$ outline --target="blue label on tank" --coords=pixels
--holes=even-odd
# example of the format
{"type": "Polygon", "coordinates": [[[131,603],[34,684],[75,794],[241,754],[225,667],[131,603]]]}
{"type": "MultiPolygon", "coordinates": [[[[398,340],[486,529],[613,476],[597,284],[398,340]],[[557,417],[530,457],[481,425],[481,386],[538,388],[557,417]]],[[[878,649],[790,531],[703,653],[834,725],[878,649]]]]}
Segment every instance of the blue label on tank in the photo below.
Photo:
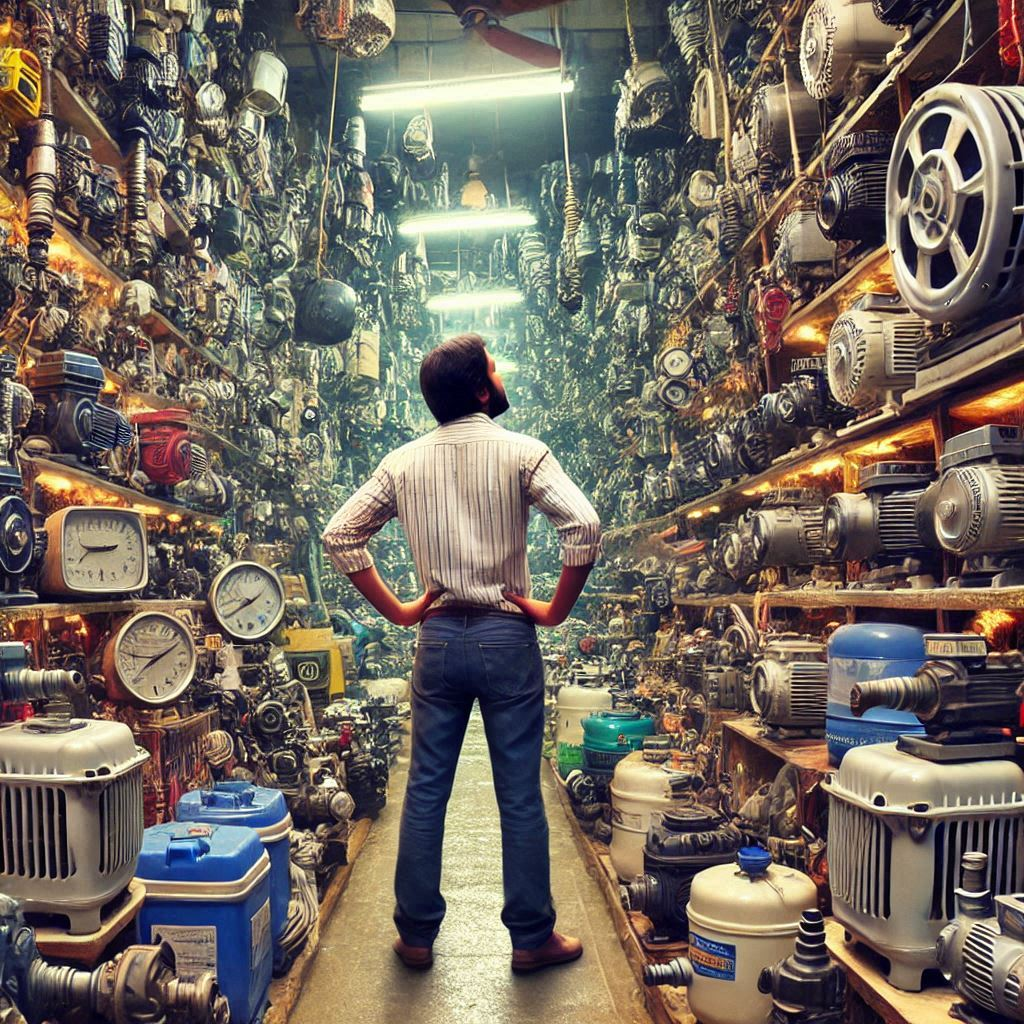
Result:
{"type": "Polygon", "coordinates": [[[689,957],[695,973],[710,978],[726,981],[736,981],[736,945],[715,942],[691,931],[689,937],[689,957]]]}

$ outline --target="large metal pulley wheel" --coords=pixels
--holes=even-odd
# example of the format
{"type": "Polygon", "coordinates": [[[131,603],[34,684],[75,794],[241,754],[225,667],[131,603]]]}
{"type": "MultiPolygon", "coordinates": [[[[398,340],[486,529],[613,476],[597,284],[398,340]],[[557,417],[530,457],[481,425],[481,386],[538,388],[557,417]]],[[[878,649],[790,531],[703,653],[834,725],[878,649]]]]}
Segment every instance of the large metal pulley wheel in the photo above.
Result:
{"type": "Polygon", "coordinates": [[[1004,305],[1019,294],[1024,274],[1019,265],[1024,257],[1024,166],[1024,88],[991,88],[946,84],[930,89],[912,106],[897,135],[888,169],[886,229],[896,283],[908,306],[927,321],[961,323],[982,312],[1004,305]]]}

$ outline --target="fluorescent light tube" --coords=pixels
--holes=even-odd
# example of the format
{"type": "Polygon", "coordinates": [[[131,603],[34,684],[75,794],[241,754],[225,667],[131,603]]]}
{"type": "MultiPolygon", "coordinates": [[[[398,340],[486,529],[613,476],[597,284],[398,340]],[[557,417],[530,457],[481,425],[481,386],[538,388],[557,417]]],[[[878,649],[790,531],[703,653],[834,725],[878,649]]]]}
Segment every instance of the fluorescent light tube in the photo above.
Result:
{"type": "Polygon", "coordinates": [[[467,78],[392,84],[366,87],[362,92],[360,103],[363,112],[413,110],[453,104],[478,104],[483,102],[553,95],[572,92],[575,84],[570,78],[563,79],[559,71],[542,70],[511,75],[493,75],[467,78]]]}
{"type": "Polygon", "coordinates": [[[426,305],[428,310],[435,313],[519,304],[525,300],[523,294],[515,289],[492,289],[488,290],[447,293],[433,296],[428,299],[426,305]]]}
{"type": "Polygon", "coordinates": [[[482,210],[448,211],[409,217],[398,224],[398,233],[405,236],[433,234],[453,234],[458,232],[491,231],[500,231],[530,227],[537,223],[537,217],[529,210],[518,208],[492,208],[482,210]]]}

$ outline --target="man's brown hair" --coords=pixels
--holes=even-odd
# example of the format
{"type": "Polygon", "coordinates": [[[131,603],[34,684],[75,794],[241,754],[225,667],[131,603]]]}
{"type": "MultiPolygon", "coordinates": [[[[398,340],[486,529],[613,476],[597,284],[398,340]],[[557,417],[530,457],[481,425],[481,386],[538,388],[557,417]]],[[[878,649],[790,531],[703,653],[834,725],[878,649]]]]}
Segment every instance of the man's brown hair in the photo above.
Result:
{"type": "Polygon", "coordinates": [[[476,333],[464,333],[449,338],[428,353],[421,364],[419,380],[421,391],[429,409],[440,424],[477,412],[483,411],[478,396],[481,389],[488,388],[488,360],[483,339],[476,333]]]}

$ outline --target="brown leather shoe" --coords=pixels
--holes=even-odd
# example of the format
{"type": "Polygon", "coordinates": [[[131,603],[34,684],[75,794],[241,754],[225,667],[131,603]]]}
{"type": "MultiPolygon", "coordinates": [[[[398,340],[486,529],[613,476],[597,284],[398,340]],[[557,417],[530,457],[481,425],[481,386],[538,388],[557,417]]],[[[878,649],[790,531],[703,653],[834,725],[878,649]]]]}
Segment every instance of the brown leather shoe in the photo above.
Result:
{"type": "Polygon", "coordinates": [[[394,941],[393,948],[398,957],[407,968],[418,970],[424,970],[430,968],[433,962],[432,948],[407,945],[400,937],[394,941]]]}
{"type": "Polygon", "coordinates": [[[527,973],[539,970],[547,967],[570,962],[580,958],[583,952],[583,946],[579,939],[553,932],[548,940],[540,947],[528,950],[514,949],[512,959],[512,970],[516,973],[527,973]]]}

